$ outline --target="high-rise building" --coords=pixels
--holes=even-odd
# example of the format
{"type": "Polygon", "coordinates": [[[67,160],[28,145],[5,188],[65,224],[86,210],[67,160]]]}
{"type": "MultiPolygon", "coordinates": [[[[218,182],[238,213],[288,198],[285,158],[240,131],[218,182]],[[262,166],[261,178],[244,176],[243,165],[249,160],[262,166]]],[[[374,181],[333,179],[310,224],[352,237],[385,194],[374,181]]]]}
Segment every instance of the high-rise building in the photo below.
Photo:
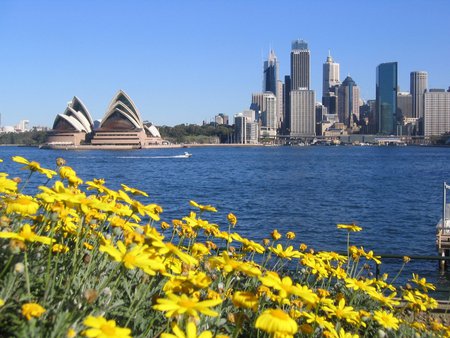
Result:
{"type": "Polygon", "coordinates": [[[255,120],[255,111],[251,110],[248,110],[241,113],[239,113],[234,116],[235,124],[235,143],[248,144],[254,144],[258,143],[259,131],[258,124],[255,120]]]}
{"type": "Polygon", "coordinates": [[[292,90],[290,93],[290,104],[291,108],[290,121],[290,137],[310,137],[315,136],[316,130],[316,126],[315,93],[313,90],[302,89],[304,90],[292,90]]]}
{"type": "Polygon", "coordinates": [[[271,92],[276,95],[278,93],[277,89],[277,85],[279,68],[279,64],[276,56],[272,48],[269,53],[268,60],[264,62],[264,77],[263,92],[271,92]]]}
{"type": "Polygon", "coordinates": [[[396,114],[397,104],[398,70],[397,72],[398,67],[397,62],[390,62],[388,63],[383,63],[377,66],[376,73],[376,110],[378,125],[378,133],[388,135],[393,135],[397,133],[397,119],[396,114]]]}
{"type": "Polygon", "coordinates": [[[412,96],[410,93],[406,92],[398,92],[397,95],[397,117],[398,119],[405,118],[409,118],[413,117],[412,102],[412,96]]]}
{"type": "Polygon", "coordinates": [[[338,92],[338,112],[339,122],[343,123],[347,127],[352,127],[359,119],[359,111],[360,91],[358,86],[350,76],[347,76],[346,78],[339,87],[338,92]]]}
{"type": "Polygon", "coordinates": [[[275,95],[271,92],[266,92],[262,93],[252,93],[252,109],[259,111],[259,115],[261,122],[261,129],[264,129],[268,134],[268,136],[276,136],[278,124],[277,113],[277,99],[275,95]]]}
{"type": "Polygon", "coordinates": [[[291,83],[291,79],[289,75],[285,75],[284,94],[284,107],[283,116],[284,114],[282,132],[284,135],[288,135],[290,131],[290,100],[291,83]]]}
{"type": "Polygon", "coordinates": [[[428,73],[424,71],[414,71],[410,73],[410,92],[412,96],[412,117],[419,118],[424,118],[424,106],[423,99],[424,99],[423,95],[426,91],[428,87],[428,73]]]}
{"type": "Polygon", "coordinates": [[[450,131],[450,92],[447,92],[443,89],[439,90],[435,89],[431,89],[424,93],[424,136],[438,136],[442,134],[450,131]]]}
{"type": "Polygon", "coordinates": [[[330,91],[330,88],[340,84],[340,68],[339,63],[334,62],[330,54],[329,54],[327,58],[325,63],[323,65],[323,81],[322,96],[326,96],[330,91]]]}
{"type": "Polygon", "coordinates": [[[306,89],[310,90],[310,51],[308,48],[308,44],[303,40],[297,40],[292,42],[291,59],[291,90],[306,89]]]}
{"type": "Polygon", "coordinates": [[[284,121],[284,115],[285,117],[284,110],[284,101],[285,103],[284,94],[284,85],[282,81],[278,79],[277,84],[277,110],[276,108],[277,116],[277,128],[280,129],[282,128],[284,121]]]}

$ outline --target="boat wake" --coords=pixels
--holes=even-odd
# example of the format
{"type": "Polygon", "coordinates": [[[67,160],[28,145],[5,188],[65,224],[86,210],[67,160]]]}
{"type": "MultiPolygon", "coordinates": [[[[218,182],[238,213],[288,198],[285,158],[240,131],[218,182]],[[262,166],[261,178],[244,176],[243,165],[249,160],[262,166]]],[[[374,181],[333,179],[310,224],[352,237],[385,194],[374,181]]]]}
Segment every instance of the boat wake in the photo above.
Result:
{"type": "Polygon", "coordinates": [[[179,158],[188,158],[192,156],[192,154],[186,153],[179,155],[175,155],[157,156],[119,156],[116,158],[131,159],[160,159],[164,158],[168,159],[179,158]]]}

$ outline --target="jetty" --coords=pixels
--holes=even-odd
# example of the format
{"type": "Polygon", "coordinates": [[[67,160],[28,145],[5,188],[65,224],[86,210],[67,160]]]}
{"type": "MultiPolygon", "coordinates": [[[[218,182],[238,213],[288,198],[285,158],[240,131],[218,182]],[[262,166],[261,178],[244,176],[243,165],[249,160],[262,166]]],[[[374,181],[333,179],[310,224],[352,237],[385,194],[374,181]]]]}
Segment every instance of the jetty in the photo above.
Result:
{"type": "MultiPolygon", "coordinates": [[[[448,257],[450,256],[450,203],[447,205],[447,190],[450,190],[450,186],[445,181],[443,184],[443,201],[442,218],[438,223],[436,227],[436,244],[438,251],[439,256],[443,258],[448,257]]],[[[441,270],[444,270],[447,264],[447,259],[443,259],[439,261],[441,270]]]]}

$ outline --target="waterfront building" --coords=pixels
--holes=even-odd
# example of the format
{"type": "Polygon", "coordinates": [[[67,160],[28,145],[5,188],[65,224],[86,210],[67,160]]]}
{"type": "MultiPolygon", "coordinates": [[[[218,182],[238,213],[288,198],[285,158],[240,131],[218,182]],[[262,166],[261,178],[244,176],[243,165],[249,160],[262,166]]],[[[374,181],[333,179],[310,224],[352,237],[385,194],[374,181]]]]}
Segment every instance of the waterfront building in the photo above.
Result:
{"type": "Polygon", "coordinates": [[[277,83],[279,76],[278,77],[279,68],[279,64],[276,56],[272,48],[269,53],[268,60],[264,62],[264,71],[263,92],[271,92],[276,95],[278,94],[277,87],[277,83]]]}
{"type": "Polygon", "coordinates": [[[296,40],[292,42],[291,59],[291,75],[290,73],[291,81],[291,90],[297,90],[303,88],[310,89],[310,51],[308,48],[308,44],[303,40],[296,40]]]}
{"type": "Polygon", "coordinates": [[[259,126],[255,119],[255,110],[246,110],[246,111],[239,113],[234,116],[235,130],[235,143],[244,144],[257,144],[259,137],[259,126]]]}
{"type": "Polygon", "coordinates": [[[397,105],[397,90],[398,86],[397,75],[397,68],[398,70],[397,62],[390,62],[386,63],[383,63],[377,66],[376,73],[376,110],[378,126],[378,134],[393,135],[397,133],[397,119],[396,115],[397,105]]]}
{"type": "Polygon", "coordinates": [[[326,96],[330,91],[330,89],[336,86],[340,85],[340,67],[339,63],[334,62],[329,52],[329,54],[323,66],[323,72],[322,97],[326,96]]]}
{"type": "Polygon", "coordinates": [[[424,71],[414,71],[410,73],[410,92],[412,96],[412,117],[419,118],[424,118],[424,94],[428,88],[428,73],[424,71]]]}
{"type": "Polygon", "coordinates": [[[424,93],[424,137],[434,136],[438,136],[448,132],[450,132],[450,92],[446,92],[445,89],[431,89],[424,93]]]}
{"type": "Polygon", "coordinates": [[[413,117],[413,113],[412,104],[413,103],[412,96],[410,93],[406,92],[398,92],[397,95],[397,114],[398,120],[405,118],[409,118],[413,117]]]}
{"type": "Polygon", "coordinates": [[[291,83],[291,79],[289,75],[286,75],[285,78],[283,97],[284,101],[283,122],[282,132],[284,135],[288,135],[290,131],[290,124],[291,126],[290,119],[290,99],[291,83]]]}
{"type": "Polygon", "coordinates": [[[339,122],[343,123],[346,127],[351,128],[359,121],[360,93],[359,88],[352,78],[349,76],[347,76],[338,89],[338,112],[339,122]]]}
{"type": "Polygon", "coordinates": [[[47,143],[52,144],[56,144],[79,145],[86,142],[88,137],[94,130],[94,124],[91,116],[88,110],[82,101],[78,97],[74,96],[72,100],[68,104],[66,108],[62,114],[57,114],[53,124],[52,130],[47,133],[47,143]]]}
{"type": "Polygon", "coordinates": [[[83,103],[75,96],[67,107],[63,114],[58,114],[54,122],[52,130],[47,134],[47,146],[70,146],[89,145],[115,147],[142,148],[149,145],[157,144],[161,144],[162,140],[159,132],[155,126],[148,122],[143,122],[140,114],[131,98],[124,91],[119,90],[112,100],[103,118],[97,128],[94,128],[94,124],[90,114],[83,103]]]}
{"type": "Polygon", "coordinates": [[[277,129],[279,130],[283,127],[284,123],[284,115],[285,117],[284,108],[284,101],[285,103],[284,94],[284,85],[282,81],[278,79],[277,84],[277,106],[276,110],[277,114],[277,129]]]}
{"type": "Polygon", "coordinates": [[[315,111],[316,113],[316,118],[315,116],[316,122],[316,135],[322,135],[323,133],[323,127],[322,123],[324,119],[324,117],[328,115],[327,107],[320,103],[316,103],[315,111]]]}
{"type": "Polygon", "coordinates": [[[273,137],[276,136],[278,124],[277,111],[277,99],[274,93],[270,92],[266,92],[262,93],[252,93],[252,104],[251,108],[259,112],[259,119],[261,122],[261,128],[266,132],[267,136],[273,137]]]}
{"type": "Polygon", "coordinates": [[[311,137],[315,136],[316,132],[315,92],[306,88],[302,89],[292,90],[290,93],[290,105],[291,109],[290,120],[291,124],[290,137],[311,137]]]}

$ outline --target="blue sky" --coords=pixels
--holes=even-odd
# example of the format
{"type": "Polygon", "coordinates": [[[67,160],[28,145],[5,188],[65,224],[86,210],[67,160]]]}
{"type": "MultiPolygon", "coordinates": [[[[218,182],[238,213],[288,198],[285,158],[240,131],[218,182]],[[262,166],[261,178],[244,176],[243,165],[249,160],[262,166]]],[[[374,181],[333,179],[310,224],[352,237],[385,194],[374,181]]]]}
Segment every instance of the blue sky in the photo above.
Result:
{"type": "Polygon", "coordinates": [[[182,123],[200,123],[221,112],[231,116],[249,107],[252,93],[261,91],[263,62],[272,46],[280,62],[280,77],[289,73],[289,55],[291,41],[298,38],[306,40],[311,51],[311,83],[319,102],[321,97],[322,65],[329,51],[341,69],[341,82],[349,73],[360,88],[363,99],[372,99],[375,95],[375,68],[382,62],[398,61],[399,65],[399,84],[402,91],[409,91],[409,71],[424,70],[429,72],[429,86],[433,88],[449,88],[450,81],[450,0],[412,0],[280,1],[248,0],[173,1],[115,0],[42,1],[0,0],[0,110],[3,125],[14,125],[22,119],[30,119],[30,125],[52,126],[56,114],[64,111],[67,103],[75,94],[85,103],[94,119],[100,119],[117,89],[123,89],[131,96],[144,118],[158,125],[174,125],[182,123]]]}

